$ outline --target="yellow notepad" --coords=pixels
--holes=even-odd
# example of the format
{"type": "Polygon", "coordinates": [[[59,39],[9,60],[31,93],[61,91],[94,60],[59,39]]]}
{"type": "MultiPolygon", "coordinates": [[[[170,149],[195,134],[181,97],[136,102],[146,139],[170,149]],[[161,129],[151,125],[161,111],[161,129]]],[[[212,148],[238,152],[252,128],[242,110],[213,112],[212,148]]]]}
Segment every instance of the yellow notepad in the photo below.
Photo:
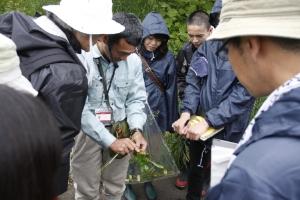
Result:
{"type": "MultiPolygon", "coordinates": [[[[224,127],[217,129],[210,127],[209,127],[207,131],[200,136],[200,140],[204,141],[212,137],[224,129],[224,127]]],[[[201,121],[205,119],[204,118],[200,116],[194,116],[196,115],[192,116],[189,122],[189,125],[193,126],[192,125],[201,121]]]]}

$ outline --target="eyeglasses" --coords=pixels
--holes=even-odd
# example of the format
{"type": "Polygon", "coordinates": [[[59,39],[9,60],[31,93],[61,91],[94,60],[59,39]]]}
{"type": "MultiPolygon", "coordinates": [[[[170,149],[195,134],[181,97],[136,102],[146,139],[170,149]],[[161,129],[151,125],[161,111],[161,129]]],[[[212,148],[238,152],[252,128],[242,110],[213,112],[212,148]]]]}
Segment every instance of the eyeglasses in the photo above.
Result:
{"type": "Polygon", "coordinates": [[[227,59],[228,55],[228,46],[227,48],[229,41],[230,43],[231,39],[226,39],[228,40],[224,40],[222,45],[220,47],[216,52],[216,54],[218,57],[225,58],[227,59]]]}

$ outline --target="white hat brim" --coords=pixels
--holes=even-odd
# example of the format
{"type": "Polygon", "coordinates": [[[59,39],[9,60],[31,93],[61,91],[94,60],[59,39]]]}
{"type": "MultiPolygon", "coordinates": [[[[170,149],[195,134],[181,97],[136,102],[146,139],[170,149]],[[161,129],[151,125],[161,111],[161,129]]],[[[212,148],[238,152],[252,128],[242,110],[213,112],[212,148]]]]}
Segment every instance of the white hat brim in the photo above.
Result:
{"type": "Polygon", "coordinates": [[[277,17],[278,16],[264,17],[249,17],[233,18],[222,21],[220,23],[207,40],[216,39],[223,39],[242,36],[260,36],[279,37],[296,39],[300,39],[300,14],[299,16],[277,17]]]}
{"type": "Polygon", "coordinates": [[[43,6],[43,9],[50,12],[54,14],[64,22],[72,28],[82,33],[89,34],[115,34],[124,31],[124,26],[111,19],[103,19],[100,15],[98,16],[93,16],[89,13],[81,13],[83,14],[77,13],[75,14],[73,10],[69,9],[68,10],[64,9],[59,5],[49,5],[47,6],[43,6]]]}

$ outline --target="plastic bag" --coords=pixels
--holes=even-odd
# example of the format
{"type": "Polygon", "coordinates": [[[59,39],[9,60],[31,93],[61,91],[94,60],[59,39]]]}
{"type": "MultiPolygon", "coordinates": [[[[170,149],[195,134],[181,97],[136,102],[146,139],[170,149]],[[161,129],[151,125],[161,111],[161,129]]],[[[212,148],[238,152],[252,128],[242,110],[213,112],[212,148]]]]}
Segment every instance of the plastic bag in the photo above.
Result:
{"type": "Polygon", "coordinates": [[[227,169],[232,155],[237,145],[237,143],[235,143],[218,139],[213,139],[212,145],[212,149],[211,168],[211,177],[210,186],[212,187],[219,183],[223,177],[227,169]]]}
{"type": "Polygon", "coordinates": [[[126,182],[129,184],[142,183],[159,179],[166,178],[178,175],[179,172],[174,160],[169,149],[163,140],[162,133],[160,129],[148,104],[146,104],[144,110],[147,116],[147,120],[144,127],[143,134],[148,143],[148,146],[145,153],[133,153],[129,162],[129,166],[128,171],[126,182]]]}

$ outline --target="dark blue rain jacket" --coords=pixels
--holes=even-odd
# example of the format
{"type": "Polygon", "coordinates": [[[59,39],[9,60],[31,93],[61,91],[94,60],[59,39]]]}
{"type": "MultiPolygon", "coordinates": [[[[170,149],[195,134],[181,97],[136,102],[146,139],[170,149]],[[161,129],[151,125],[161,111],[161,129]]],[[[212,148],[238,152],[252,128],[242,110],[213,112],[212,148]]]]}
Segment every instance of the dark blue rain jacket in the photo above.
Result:
{"type": "Polygon", "coordinates": [[[212,188],[208,195],[208,200],[296,200],[300,200],[300,158],[299,154],[300,150],[300,87],[285,94],[271,107],[257,118],[253,127],[253,134],[251,138],[235,152],[236,158],[220,183],[216,187],[212,188]]]}
{"type": "MultiPolygon", "coordinates": [[[[144,57],[154,73],[158,77],[165,87],[165,91],[161,92],[159,88],[149,77],[147,73],[143,70],[146,89],[148,96],[148,102],[153,112],[157,122],[159,126],[162,131],[171,131],[173,130],[171,126],[174,121],[178,119],[177,100],[176,72],[176,67],[174,55],[170,51],[163,57],[158,59],[157,57],[159,53],[157,52],[145,52],[141,54],[144,57]]],[[[154,34],[162,34],[168,36],[170,36],[166,25],[161,15],[155,12],[150,12],[145,18],[143,22],[143,40],[147,37],[154,34]]]]}
{"type": "Polygon", "coordinates": [[[254,101],[254,99],[239,82],[236,77],[228,60],[228,56],[221,53],[217,56],[216,52],[223,43],[219,41],[207,41],[194,53],[186,79],[187,85],[184,96],[183,105],[183,111],[185,111],[205,117],[209,124],[213,127],[224,127],[224,131],[217,135],[218,138],[236,142],[239,140],[248,123],[250,114],[254,101]]]}

